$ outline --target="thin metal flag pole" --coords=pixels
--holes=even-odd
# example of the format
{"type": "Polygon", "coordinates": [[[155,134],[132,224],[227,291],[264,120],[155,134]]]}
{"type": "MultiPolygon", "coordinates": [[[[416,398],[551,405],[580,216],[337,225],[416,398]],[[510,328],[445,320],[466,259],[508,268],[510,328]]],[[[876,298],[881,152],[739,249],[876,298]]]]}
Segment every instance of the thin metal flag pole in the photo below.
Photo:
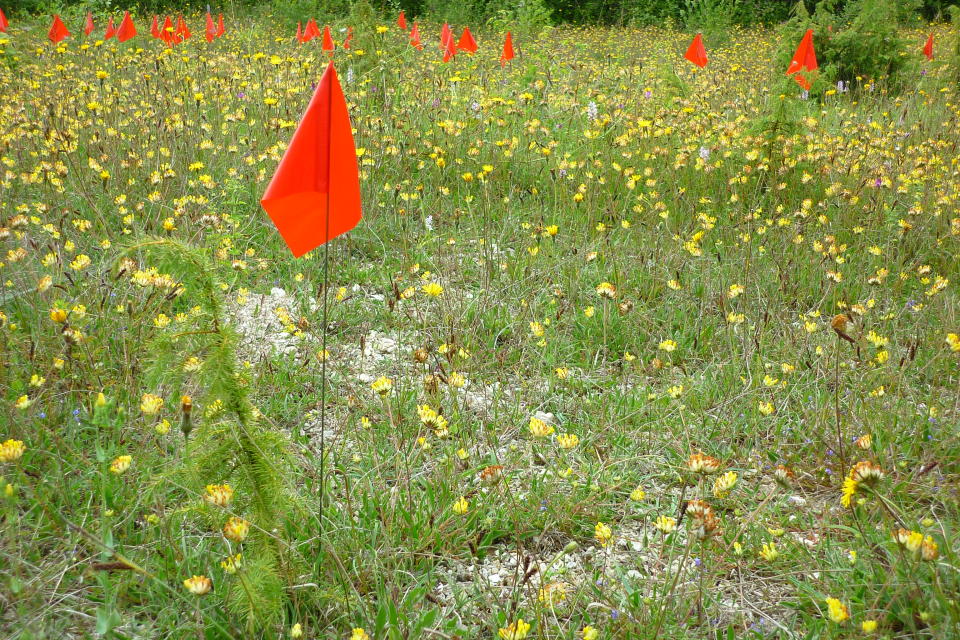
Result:
{"type": "Polygon", "coordinates": [[[328,309],[330,222],[330,169],[332,142],[331,136],[332,130],[332,86],[327,87],[328,98],[326,107],[327,133],[326,192],[325,228],[324,237],[322,327],[321,354],[322,359],[321,370],[320,446],[321,450],[320,469],[320,491],[318,551],[322,552],[323,544],[325,489],[325,468],[326,450],[325,446],[326,420],[327,361],[328,309]]]}

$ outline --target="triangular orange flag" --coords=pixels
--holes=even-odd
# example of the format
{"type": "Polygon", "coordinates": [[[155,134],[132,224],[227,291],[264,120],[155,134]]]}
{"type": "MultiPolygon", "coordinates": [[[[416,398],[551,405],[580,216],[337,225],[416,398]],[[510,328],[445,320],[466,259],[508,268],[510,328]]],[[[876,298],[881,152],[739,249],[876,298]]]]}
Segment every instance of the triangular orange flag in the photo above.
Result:
{"type": "Polygon", "coordinates": [[[807,71],[815,71],[818,67],[813,42],[813,33],[812,29],[808,29],[802,39],[787,69],[786,75],[791,75],[803,69],[807,71]]]}
{"type": "Polygon", "coordinates": [[[6,32],[8,27],[8,22],[6,17],[2,9],[0,9],[0,32],[6,32]]]}
{"type": "Polygon", "coordinates": [[[168,46],[172,46],[175,42],[176,36],[171,17],[166,15],[162,30],[160,33],[160,37],[168,46]]]}
{"type": "Polygon", "coordinates": [[[175,32],[177,36],[179,36],[185,40],[191,37],[192,34],[186,22],[182,16],[178,16],[177,21],[177,27],[175,32]]]}
{"type": "Polygon", "coordinates": [[[119,42],[124,42],[132,38],[137,35],[137,31],[130,15],[129,11],[126,11],[116,34],[119,42]]]}
{"type": "Polygon", "coordinates": [[[159,39],[161,36],[159,25],[158,16],[154,15],[151,27],[151,36],[154,38],[159,39]]]}
{"type": "Polygon", "coordinates": [[[94,24],[91,12],[87,12],[85,19],[83,32],[85,36],[89,36],[94,29],[94,24]]]}
{"type": "Polygon", "coordinates": [[[443,62],[448,62],[456,55],[457,49],[452,33],[446,38],[446,44],[443,58],[443,62]]]}
{"type": "Polygon", "coordinates": [[[469,27],[465,27],[456,48],[472,54],[478,50],[478,46],[469,29],[469,27]]]}
{"type": "Polygon", "coordinates": [[[452,37],[452,32],[449,26],[449,24],[445,22],[443,26],[441,31],[440,42],[440,49],[445,52],[447,48],[447,40],[452,37]]]}
{"type": "Polygon", "coordinates": [[[405,11],[401,10],[398,17],[397,22],[398,27],[406,32],[407,26],[405,15],[405,11]]]}
{"type": "Polygon", "coordinates": [[[420,34],[418,24],[415,20],[410,33],[410,40],[409,38],[410,45],[420,50],[424,49],[420,38],[420,34]]]}
{"type": "Polygon", "coordinates": [[[337,236],[354,228],[362,217],[358,166],[351,125],[345,99],[332,62],[328,66],[261,201],[261,205],[268,214],[294,256],[299,257],[337,236]]]}
{"type": "Polygon", "coordinates": [[[689,61],[698,67],[703,68],[708,64],[708,60],[703,42],[702,33],[697,33],[686,52],[684,57],[689,61]]]}
{"type": "Polygon", "coordinates": [[[116,33],[116,29],[113,22],[112,17],[110,17],[108,23],[103,39],[106,40],[113,38],[116,33]]]}
{"type": "Polygon", "coordinates": [[[330,29],[328,25],[325,25],[322,42],[322,50],[328,52],[329,56],[333,53],[335,46],[332,39],[330,29]]]}
{"type": "Polygon", "coordinates": [[[222,37],[225,33],[224,21],[222,13],[218,14],[216,37],[222,37]]]}
{"type": "Polygon", "coordinates": [[[500,59],[501,67],[504,67],[506,63],[514,58],[514,52],[512,40],[512,34],[509,30],[506,35],[501,56],[500,59]]]}
{"type": "Polygon", "coordinates": [[[58,14],[55,14],[50,28],[48,32],[48,37],[54,44],[58,43],[70,35],[70,33],[58,14]]]}
{"type": "Polygon", "coordinates": [[[301,23],[298,21],[296,36],[297,41],[302,44],[304,41],[302,32],[301,27],[301,23]]]}
{"type": "Polygon", "coordinates": [[[347,34],[345,39],[342,45],[345,50],[350,49],[352,38],[353,40],[353,28],[348,26],[347,30],[347,34]]]}
{"type": "Polygon", "coordinates": [[[205,38],[209,44],[211,42],[216,38],[216,27],[213,20],[212,15],[207,11],[205,21],[205,38]]]}
{"type": "Polygon", "coordinates": [[[787,71],[787,75],[794,75],[794,79],[802,89],[809,91],[811,84],[809,78],[803,73],[797,73],[802,70],[812,72],[818,68],[813,42],[813,33],[812,29],[808,29],[800,43],[791,61],[787,71]]]}
{"type": "Polygon", "coordinates": [[[303,42],[308,42],[314,38],[320,35],[319,29],[316,23],[314,18],[310,18],[305,26],[303,36],[303,42]]]}
{"type": "Polygon", "coordinates": [[[923,53],[928,60],[933,60],[934,56],[933,53],[934,37],[933,33],[930,33],[926,42],[923,48],[923,53]]]}

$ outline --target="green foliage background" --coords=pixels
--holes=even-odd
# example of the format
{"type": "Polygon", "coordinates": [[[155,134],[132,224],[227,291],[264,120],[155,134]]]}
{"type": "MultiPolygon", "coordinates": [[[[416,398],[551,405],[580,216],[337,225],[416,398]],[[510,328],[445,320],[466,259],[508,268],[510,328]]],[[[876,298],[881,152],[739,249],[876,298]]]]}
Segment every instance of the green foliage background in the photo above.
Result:
{"type": "MultiPolygon", "coordinates": [[[[773,24],[787,19],[796,0],[451,0],[372,0],[373,9],[388,15],[402,9],[409,15],[460,22],[484,23],[503,14],[523,15],[531,12],[547,16],[555,24],[567,23],[657,25],[667,22],[681,23],[704,8],[718,8],[734,24],[773,24]]],[[[343,15],[350,12],[354,5],[366,4],[368,0],[227,0],[223,2],[168,0],[91,0],[80,2],[57,0],[7,0],[2,7],[9,14],[97,11],[102,12],[130,9],[142,12],[188,12],[207,9],[234,13],[246,12],[311,15],[317,17],[343,15]]],[[[947,0],[923,0],[916,3],[919,16],[929,20],[944,16],[951,2],[947,0]]],[[[838,11],[856,1],[806,0],[807,10],[814,11],[818,4],[826,2],[838,11]]]]}

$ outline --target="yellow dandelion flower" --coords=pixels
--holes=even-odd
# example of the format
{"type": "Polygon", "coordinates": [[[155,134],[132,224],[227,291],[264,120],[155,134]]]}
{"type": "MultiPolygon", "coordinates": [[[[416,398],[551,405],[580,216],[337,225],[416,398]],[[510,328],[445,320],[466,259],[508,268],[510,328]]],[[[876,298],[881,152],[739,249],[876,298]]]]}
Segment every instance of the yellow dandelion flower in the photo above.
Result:
{"type": "Polygon", "coordinates": [[[212,581],[211,579],[201,575],[195,575],[190,578],[186,579],[183,583],[186,589],[192,594],[200,596],[209,593],[212,587],[212,581]]]}
{"type": "Polygon", "coordinates": [[[849,611],[845,605],[840,600],[831,597],[826,599],[826,603],[828,608],[827,617],[833,622],[837,624],[843,624],[849,617],[849,611]]]}
{"type": "Polygon", "coordinates": [[[0,445],[0,463],[6,463],[15,462],[22,457],[26,449],[24,444],[21,440],[8,439],[0,445]]]}

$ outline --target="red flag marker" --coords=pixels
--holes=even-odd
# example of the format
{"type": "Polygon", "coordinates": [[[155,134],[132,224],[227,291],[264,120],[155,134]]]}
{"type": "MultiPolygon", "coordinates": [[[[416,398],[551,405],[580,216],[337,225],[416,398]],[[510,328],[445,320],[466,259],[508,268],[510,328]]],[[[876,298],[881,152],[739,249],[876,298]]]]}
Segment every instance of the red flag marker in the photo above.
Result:
{"type": "Polygon", "coordinates": [[[813,33],[812,29],[808,29],[802,39],[793,57],[787,70],[787,75],[791,75],[803,69],[810,71],[816,70],[818,67],[813,44],[813,33]]]}
{"type": "Polygon", "coordinates": [[[214,23],[213,19],[209,11],[206,13],[205,24],[205,38],[208,43],[212,42],[216,37],[216,27],[214,23]]]}
{"type": "Polygon", "coordinates": [[[933,60],[934,56],[933,54],[934,36],[931,32],[923,48],[923,53],[928,60],[933,60]]]}
{"type": "Polygon", "coordinates": [[[812,72],[818,68],[813,41],[813,33],[812,29],[808,29],[802,39],[787,69],[786,76],[797,74],[793,77],[799,85],[807,91],[811,86],[808,78],[803,74],[797,72],[804,70],[808,72],[812,72]]]}
{"type": "Polygon", "coordinates": [[[448,62],[455,56],[457,52],[457,48],[452,33],[447,37],[444,51],[443,62],[448,62]]]}
{"type": "Polygon", "coordinates": [[[353,40],[353,28],[348,26],[347,31],[347,35],[342,45],[345,50],[350,49],[352,38],[353,40]]]}
{"type": "Polygon", "coordinates": [[[91,12],[87,12],[85,19],[83,32],[85,36],[89,36],[94,29],[94,24],[91,12]]]}
{"type": "Polygon", "coordinates": [[[154,15],[151,27],[151,36],[156,39],[159,39],[161,36],[159,25],[158,16],[154,15]]]}
{"type": "Polygon", "coordinates": [[[222,13],[218,14],[216,37],[222,37],[225,33],[224,21],[222,13]]]}
{"type": "Polygon", "coordinates": [[[708,64],[708,60],[703,42],[702,34],[697,33],[686,52],[684,57],[689,61],[700,68],[704,68],[708,64]]]}
{"type": "Polygon", "coordinates": [[[108,23],[103,39],[106,41],[114,37],[116,33],[116,29],[113,22],[112,17],[110,17],[108,23]]]}
{"type": "Polygon", "coordinates": [[[261,201],[261,205],[268,214],[294,256],[299,257],[333,238],[354,228],[362,217],[358,166],[347,105],[332,62],[328,66],[261,201]]]}
{"type": "Polygon", "coordinates": [[[508,30],[500,59],[501,67],[503,68],[507,61],[514,59],[514,52],[512,40],[512,33],[508,30]]]}
{"type": "Polygon", "coordinates": [[[478,46],[469,29],[469,27],[465,27],[456,48],[465,51],[471,54],[476,53],[478,46]]]}
{"type": "Polygon", "coordinates": [[[410,45],[420,50],[424,48],[421,40],[420,35],[418,24],[415,20],[410,33],[410,40],[409,38],[410,45]]]}
{"type": "Polygon", "coordinates": [[[71,35],[69,31],[58,14],[55,14],[50,28],[48,32],[48,37],[55,45],[65,38],[71,35]]]}
{"type": "Polygon", "coordinates": [[[126,11],[116,34],[119,42],[124,42],[132,38],[137,35],[137,31],[130,15],[129,11],[126,11]]]}
{"type": "Polygon", "coordinates": [[[320,35],[319,29],[314,19],[312,17],[307,23],[304,29],[303,38],[303,42],[308,42],[314,38],[320,35]]]}
{"type": "Polygon", "coordinates": [[[322,42],[322,50],[326,52],[332,56],[335,46],[332,39],[330,29],[328,25],[325,25],[322,42]]]}
{"type": "Polygon", "coordinates": [[[6,32],[8,27],[8,22],[6,17],[2,9],[0,9],[0,32],[6,32]]]}
{"type": "Polygon", "coordinates": [[[452,32],[450,28],[448,23],[445,22],[441,30],[440,43],[440,49],[445,52],[447,48],[447,40],[452,37],[452,32]]]}
{"type": "Polygon", "coordinates": [[[301,44],[303,44],[304,40],[303,39],[303,35],[301,27],[301,23],[298,21],[296,36],[297,41],[301,44]]]}
{"type": "Polygon", "coordinates": [[[176,40],[179,41],[176,37],[175,30],[170,16],[166,16],[162,29],[160,32],[160,37],[167,45],[172,47],[176,40]]]}
{"type": "Polygon", "coordinates": [[[407,30],[407,24],[405,16],[405,12],[401,9],[397,20],[397,24],[399,28],[405,31],[407,30]]]}
{"type": "Polygon", "coordinates": [[[177,26],[175,34],[184,40],[189,39],[192,35],[190,30],[182,16],[178,16],[177,21],[177,26]]]}

